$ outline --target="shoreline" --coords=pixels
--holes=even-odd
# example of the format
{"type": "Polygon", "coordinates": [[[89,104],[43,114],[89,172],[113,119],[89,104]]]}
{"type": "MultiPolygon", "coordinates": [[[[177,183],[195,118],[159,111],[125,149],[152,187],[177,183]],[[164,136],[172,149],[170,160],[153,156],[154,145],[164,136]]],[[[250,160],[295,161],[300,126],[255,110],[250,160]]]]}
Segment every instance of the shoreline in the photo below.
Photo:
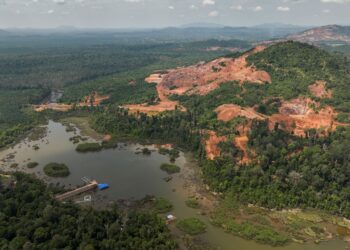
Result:
{"type": "MultiPolygon", "coordinates": [[[[223,203],[223,199],[219,195],[214,193],[209,190],[205,182],[201,173],[201,170],[197,162],[192,153],[187,151],[183,151],[183,157],[185,157],[186,161],[183,167],[184,171],[179,174],[178,178],[183,179],[184,185],[182,197],[183,197],[183,203],[187,197],[196,197],[201,204],[201,208],[195,211],[197,214],[201,216],[205,219],[207,223],[211,223],[211,226],[215,228],[216,226],[212,224],[212,213],[223,203]]],[[[50,180],[58,180],[56,179],[46,178],[46,176],[42,174],[40,175],[36,174],[36,177],[48,183],[54,183],[50,180]]],[[[105,201],[106,205],[111,204],[109,200],[101,194],[98,198],[105,201]]],[[[206,241],[202,239],[201,234],[197,237],[192,237],[194,241],[200,240],[201,244],[206,241]]],[[[158,144],[151,143],[153,144],[144,145],[142,146],[149,147],[153,147],[158,144]]],[[[282,213],[282,211],[275,211],[264,209],[268,212],[282,213]]],[[[219,231],[221,230],[224,235],[226,229],[220,227],[219,231]]],[[[308,242],[299,246],[305,246],[313,243],[308,242]]],[[[242,206],[241,209],[245,209],[249,208],[249,206],[242,206]]],[[[337,218],[330,215],[326,215],[330,218],[337,218]]],[[[126,202],[130,202],[132,200],[125,199],[126,202]]],[[[236,234],[229,234],[236,238],[236,234]]],[[[332,240],[328,236],[326,240],[332,240]]],[[[21,171],[26,172],[19,168],[17,170],[21,171]]],[[[250,206],[250,210],[255,207],[250,206]]],[[[288,215],[288,211],[284,213],[288,215]]],[[[180,189],[175,191],[179,192],[180,189]]],[[[306,211],[300,211],[304,213],[306,211]]],[[[342,221],[338,221],[339,223],[342,221]]],[[[171,228],[172,226],[168,227],[171,228]]]]}

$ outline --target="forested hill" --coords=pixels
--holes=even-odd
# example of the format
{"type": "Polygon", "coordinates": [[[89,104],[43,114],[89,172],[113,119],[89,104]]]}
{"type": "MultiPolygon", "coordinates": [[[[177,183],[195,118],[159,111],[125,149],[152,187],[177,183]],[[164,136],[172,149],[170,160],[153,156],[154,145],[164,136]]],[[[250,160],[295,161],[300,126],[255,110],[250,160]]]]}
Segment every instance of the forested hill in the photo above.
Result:
{"type": "Polygon", "coordinates": [[[333,92],[332,98],[323,101],[334,106],[337,110],[345,112],[350,112],[350,92],[348,92],[350,85],[350,63],[346,57],[338,54],[332,54],[322,49],[303,43],[290,41],[271,46],[261,52],[248,57],[248,61],[253,64],[259,69],[267,71],[271,76],[272,82],[267,91],[269,96],[280,96],[287,99],[298,97],[300,95],[310,95],[309,86],[317,80],[322,80],[326,81],[326,88],[333,92]]]}
{"type": "MultiPolygon", "coordinates": [[[[198,153],[205,178],[213,190],[225,193],[230,192],[240,201],[270,208],[311,207],[350,217],[350,193],[348,187],[350,183],[349,159],[350,137],[349,115],[350,111],[350,65],[345,56],[332,54],[313,46],[297,42],[282,42],[252,53],[247,58],[248,63],[258,70],[267,72],[271,77],[269,84],[249,82],[249,76],[240,82],[227,80],[228,74],[258,74],[253,69],[235,72],[231,70],[229,63],[234,64],[229,59],[215,67],[198,66],[214,77],[221,75],[226,76],[221,84],[202,95],[187,93],[168,97],[186,108],[187,112],[169,111],[155,117],[143,115],[133,116],[124,111],[116,109],[96,113],[92,125],[98,130],[124,136],[159,139],[180,144],[198,153]],[[203,131],[212,131],[204,136],[203,131]]],[[[169,91],[179,86],[192,87],[191,82],[184,78],[184,70],[180,69],[177,76],[175,71],[170,72],[174,81],[169,81],[169,85],[161,85],[169,91]]],[[[240,56],[231,59],[240,62],[245,58],[240,56]]],[[[211,83],[203,81],[201,87],[211,83]]]]}

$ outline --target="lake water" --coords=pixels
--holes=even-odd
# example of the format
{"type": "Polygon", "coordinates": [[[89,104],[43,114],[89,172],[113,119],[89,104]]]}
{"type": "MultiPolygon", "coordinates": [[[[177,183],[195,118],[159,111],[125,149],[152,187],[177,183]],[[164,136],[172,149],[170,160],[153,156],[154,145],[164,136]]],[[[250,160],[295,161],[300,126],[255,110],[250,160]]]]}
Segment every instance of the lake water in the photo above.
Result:
{"type": "Polygon", "coordinates": [[[13,163],[19,163],[17,170],[34,173],[40,178],[52,183],[59,183],[68,187],[72,187],[83,184],[82,177],[88,177],[96,180],[100,183],[109,183],[110,189],[103,191],[98,191],[92,195],[93,201],[98,204],[103,204],[109,201],[116,201],[122,199],[140,199],[148,195],[163,197],[171,201],[174,206],[172,213],[179,219],[191,217],[197,217],[207,223],[207,232],[200,236],[201,241],[208,242],[214,249],[233,250],[313,250],[346,249],[347,244],[339,240],[334,240],[317,245],[313,244],[303,245],[293,243],[285,247],[272,247],[245,240],[226,233],[220,228],[215,227],[210,224],[207,216],[200,215],[198,209],[193,209],[186,206],[185,202],[195,191],[191,182],[198,179],[196,167],[189,154],[181,153],[175,164],[181,167],[181,173],[173,175],[173,179],[169,183],[162,179],[169,175],[159,169],[161,163],[169,163],[169,157],[158,153],[155,146],[146,146],[153,151],[149,156],[137,154],[144,146],[130,143],[120,143],[118,148],[94,153],[77,153],[75,149],[76,145],[69,141],[70,137],[74,136],[74,132],[67,132],[62,124],[50,121],[48,125],[48,132],[46,136],[38,141],[30,141],[25,140],[13,147],[0,152],[0,159],[8,158],[6,162],[0,161],[1,170],[15,171],[8,167],[13,163]],[[44,175],[42,169],[44,165],[51,162],[65,163],[70,169],[71,174],[66,178],[49,178],[44,175]],[[32,161],[38,162],[39,166],[33,169],[27,169],[26,164],[32,161]],[[32,145],[38,145],[40,149],[35,151],[32,145]],[[13,158],[7,157],[13,153],[13,158]]]}

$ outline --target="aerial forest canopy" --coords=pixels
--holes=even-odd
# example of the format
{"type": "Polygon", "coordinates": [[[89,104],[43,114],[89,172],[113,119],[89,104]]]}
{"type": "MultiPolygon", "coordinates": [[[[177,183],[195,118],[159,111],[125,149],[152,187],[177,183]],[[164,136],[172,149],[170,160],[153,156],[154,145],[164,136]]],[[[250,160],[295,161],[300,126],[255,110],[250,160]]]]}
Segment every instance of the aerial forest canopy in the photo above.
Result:
{"type": "Polygon", "coordinates": [[[14,177],[17,184],[6,186],[4,184],[0,186],[0,249],[7,249],[127,249],[177,249],[177,246],[163,220],[155,214],[140,212],[130,212],[127,218],[115,208],[103,211],[94,210],[90,208],[85,209],[71,203],[63,204],[53,199],[54,189],[47,187],[43,182],[24,174],[16,173],[14,177]]]}
{"type": "Polygon", "coordinates": [[[215,191],[235,193],[235,199],[245,203],[251,203],[270,208],[300,207],[318,208],[332,213],[350,217],[350,191],[347,187],[350,183],[350,160],[348,152],[350,151],[350,127],[345,124],[332,131],[320,133],[317,129],[305,129],[305,136],[298,136],[285,129],[282,124],[269,125],[267,121],[257,120],[238,117],[230,121],[218,121],[215,109],[222,104],[232,103],[243,107],[252,108],[268,117],[278,112],[283,102],[296,98],[311,98],[310,104],[320,102],[320,107],[307,107],[316,115],[323,107],[331,106],[348,122],[350,95],[347,90],[350,83],[350,65],[346,58],[332,54],[313,46],[296,42],[286,42],[273,45],[258,53],[249,56],[247,61],[259,69],[266,70],[271,76],[272,84],[255,85],[247,83],[240,85],[235,82],[225,83],[206,95],[180,95],[171,97],[187,108],[187,112],[171,111],[155,116],[149,116],[142,114],[130,114],[125,110],[111,107],[106,110],[95,111],[92,121],[93,127],[102,132],[110,132],[116,135],[137,138],[149,138],[174,142],[197,153],[206,180],[215,191]],[[221,154],[213,160],[207,160],[204,146],[206,138],[204,131],[212,130],[229,139],[219,144],[221,154]],[[240,134],[239,125],[249,127],[247,147],[249,161],[242,164],[241,159],[244,152],[233,142],[240,134]],[[333,94],[328,98],[314,97],[310,91],[310,85],[321,80],[326,81],[325,87],[333,94]],[[263,104],[266,108],[262,109],[263,104]]]}

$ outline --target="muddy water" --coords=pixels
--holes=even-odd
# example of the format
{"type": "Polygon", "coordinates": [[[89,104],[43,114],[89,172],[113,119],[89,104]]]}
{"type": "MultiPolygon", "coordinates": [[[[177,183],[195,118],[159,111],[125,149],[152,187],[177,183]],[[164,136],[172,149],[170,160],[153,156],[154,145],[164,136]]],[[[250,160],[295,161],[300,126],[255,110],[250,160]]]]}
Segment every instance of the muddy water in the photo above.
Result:
{"type": "Polygon", "coordinates": [[[285,247],[277,248],[259,244],[236,237],[226,233],[221,229],[211,225],[207,217],[198,214],[199,210],[188,208],[185,204],[185,200],[194,193],[191,181],[196,180],[196,167],[191,160],[190,155],[181,154],[175,163],[181,167],[181,173],[174,175],[172,180],[167,183],[162,179],[168,175],[159,169],[160,164],[169,162],[169,158],[158,153],[153,146],[148,147],[155,150],[150,156],[136,154],[143,146],[136,144],[128,144],[120,143],[117,149],[105,150],[101,152],[81,154],[75,151],[75,145],[69,139],[74,133],[65,131],[65,127],[59,123],[49,121],[47,136],[40,140],[29,142],[25,140],[12,148],[0,152],[0,159],[7,158],[10,154],[14,154],[14,158],[9,157],[5,162],[0,161],[0,169],[14,171],[8,167],[13,163],[19,163],[17,170],[33,173],[48,182],[64,184],[66,187],[75,186],[83,184],[81,177],[88,177],[102,183],[110,184],[110,189],[92,194],[93,203],[102,203],[124,199],[140,199],[147,195],[153,195],[169,199],[175,207],[172,213],[178,218],[197,217],[207,223],[207,232],[200,236],[201,240],[210,244],[214,249],[233,250],[301,250],[308,249],[312,250],[345,249],[347,245],[339,239],[317,245],[313,244],[306,245],[292,244],[285,247]],[[72,174],[66,178],[47,178],[42,171],[43,166],[50,162],[58,162],[67,164],[72,174]],[[26,169],[25,164],[31,161],[39,162],[39,166],[34,169],[26,169]],[[32,145],[38,145],[40,149],[34,151],[32,145]]]}

